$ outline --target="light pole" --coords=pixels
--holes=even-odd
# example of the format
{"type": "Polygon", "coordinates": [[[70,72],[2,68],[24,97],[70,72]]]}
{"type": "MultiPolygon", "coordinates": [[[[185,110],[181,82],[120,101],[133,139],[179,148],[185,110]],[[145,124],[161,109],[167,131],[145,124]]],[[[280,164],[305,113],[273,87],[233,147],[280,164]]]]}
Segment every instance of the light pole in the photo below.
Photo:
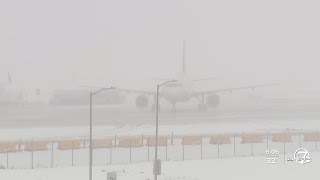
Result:
{"type": "Polygon", "coordinates": [[[92,134],[92,99],[94,95],[101,92],[105,90],[115,89],[115,88],[111,86],[112,87],[106,88],[101,88],[101,89],[94,92],[90,91],[90,138],[89,142],[90,140],[89,147],[89,180],[92,180],[92,174],[93,158],[93,151],[92,134]]]}
{"type": "Polygon", "coordinates": [[[169,80],[171,81],[167,81],[159,85],[159,84],[157,85],[156,100],[156,131],[155,148],[155,153],[154,170],[154,180],[157,180],[158,171],[158,167],[156,166],[160,165],[158,163],[158,123],[159,107],[159,91],[160,87],[170,82],[176,82],[176,80],[169,80]]]}

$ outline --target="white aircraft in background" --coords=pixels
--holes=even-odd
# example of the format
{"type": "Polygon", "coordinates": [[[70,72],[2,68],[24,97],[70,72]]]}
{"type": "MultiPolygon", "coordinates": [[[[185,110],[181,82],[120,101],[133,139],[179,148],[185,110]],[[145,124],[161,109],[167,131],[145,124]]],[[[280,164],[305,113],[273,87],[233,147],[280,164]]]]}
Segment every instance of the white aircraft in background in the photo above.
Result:
{"type": "Polygon", "coordinates": [[[10,90],[10,86],[12,85],[12,81],[10,73],[8,73],[7,81],[5,82],[1,82],[0,85],[0,105],[7,105],[11,104],[17,100],[18,98],[18,97],[13,95],[13,94],[10,90]]]}
{"type": "MultiPolygon", "coordinates": [[[[182,102],[186,102],[193,98],[198,99],[199,103],[198,108],[199,106],[199,111],[207,111],[208,106],[213,108],[218,106],[220,102],[220,97],[216,94],[223,92],[231,92],[236,90],[249,89],[254,89],[260,87],[271,86],[275,84],[268,84],[249,86],[230,88],[217,89],[205,91],[197,91],[193,89],[193,82],[198,81],[213,79],[214,78],[200,79],[194,80],[189,77],[186,72],[185,49],[185,42],[183,45],[183,59],[182,72],[178,74],[175,78],[171,79],[160,79],[167,83],[160,87],[159,95],[159,99],[163,98],[169,102],[173,105],[174,112],[176,108],[176,103],[182,102]]],[[[154,111],[156,107],[156,92],[147,91],[139,90],[132,90],[118,89],[121,91],[132,92],[140,94],[136,99],[136,106],[140,108],[144,108],[148,106],[149,98],[148,96],[153,96],[154,100],[152,107],[152,111],[154,111]]]]}
{"type": "Polygon", "coordinates": [[[23,107],[26,105],[34,105],[45,104],[45,100],[41,99],[40,94],[40,89],[30,89],[20,88],[14,83],[10,74],[8,72],[7,81],[3,82],[0,83],[0,106],[15,107],[23,107]]]}

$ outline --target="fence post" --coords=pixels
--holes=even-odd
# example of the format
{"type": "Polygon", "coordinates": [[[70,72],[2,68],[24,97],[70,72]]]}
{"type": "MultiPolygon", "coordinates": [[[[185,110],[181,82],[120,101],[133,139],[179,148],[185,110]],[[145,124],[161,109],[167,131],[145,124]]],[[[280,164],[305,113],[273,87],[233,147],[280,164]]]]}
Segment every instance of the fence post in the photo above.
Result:
{"type": "Polygon", "coordinates": [[[267,149],[269,149],[269,133],[267,131],[267,149]]]}
{"type": "Polygon", "coordinates": [[[112,147],[110,147],[110,155],[109,153],[110,157],[110,164],[112,164],[112,147]]]}
{"type": "Polygon", "coordinates": [[[184,159],[185,154],[184,156],[184,149],[185,151],[184,146],[183,144],[183,161],[184,159]]]}
{"type": "Polygon", "coordinates": [[[254,156],[253,151],[253,142],[251,142],[251,156],[254,156]]]}
{"type": "Polygon", "coordinates": [[[148,163],[149,161],[149,157],[150,151],[149,144],[148,146],[148,163]]]}
{"type": "Polygon", "coordinates": [[[203,159],[203,149],[202,136],[201,138],[201,145],[200,143],[201,149],[201,159],[203,159]]]}
{"type": "Polygon", "coordinates": [[[220,142],[218,138],[217,146],[218,154],[218,158],[220,158],[220,142]]]}
{"type": "Polygon", "coordinates": [[[173,133],[172,131],[171,140],[171,145],[173,145],[173,133]]]}
{"type": "Polygon", "coordinates": [[[284,164],[286,161],[286,142],[284,140],[284,164]]]}
{"type": "Polygon", "coordinates": [[[86,139],[85,135],[83,140],[84,144],[84,148],[86,148],[86,139]]]}
{"type": "Polygon", "coordinates": [[[19,152],[21,149],[21,143],[22,141],[20,137],[20,139],[18,147],[19,152]]]}
{"type": "Polygon", "coordinates": [[[72,156],[72,166],[74,166],[74,142],[72,140],[72,148],[71,152],[72,156]]]}
{"type": "Polygon", "coordinates": [[[166,162],[168,159],[168,154],[167,156],[168,152],[167,149],[168,145],[166,143],[166,162]]]}
{"type": "Polygon", "coordinates": [[[301,131],[299,131],[299,148],[301,148],[301,131]]]}
{"type": "Polygon", "coordinates": [[[33,152],[34,154],[33,148],[34,150],[33,145],[33,140],[32,138],[31,147],[31,167],[33,170],[34,167],[33,166],[34,162],[33,164],[34,157],[32,156],[34,156],[33,152]]]}
{"type": "Polygon", "coordinates": [[[51,168],[53,168],[53,163],[54,149],[54,141],[52,141],[51,146],[51,168]]]}
{"type": "Polygon", "coordinates": [[[315,143],[316,147],[316,151],[318,151],[318,141],[316,139],[315,143]]]}
{"type": "Polygon", "coordinates": [[[7,144],[6,149],[7,153],[6,156],[7,154],[7,159],[5,160],[7,160],[6,164],[7,162],[7,169],[9,169],[9,154],[8,141],[7,144]]]}
{"type": "Polygon", "coordinates": [[[130,143],[130,164],[132,161],[132,148],[130,143]]]}
{"type": "Polygon", "coordinates": [[[234,133],[234,157],[236,157],[236,135],[234,133]]]}

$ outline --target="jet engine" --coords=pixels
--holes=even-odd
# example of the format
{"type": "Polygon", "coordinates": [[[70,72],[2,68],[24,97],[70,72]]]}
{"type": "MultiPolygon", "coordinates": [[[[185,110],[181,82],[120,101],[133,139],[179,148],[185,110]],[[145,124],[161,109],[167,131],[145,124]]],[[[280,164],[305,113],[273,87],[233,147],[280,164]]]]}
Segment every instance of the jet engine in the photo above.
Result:
{"type": "Polygon", "coordinates": [[[218,106],[220,103],[220,97],[218,95],[214,94],[215,95],[211,95],[207,97],[207,103],[209,107],[213,107],[214,108],[218,107],[218,106]]]}
{"type": "Polygon", "coordinates": [[[147,96],[145,95],[139,95],[136,99],[135,103],[136,101],[136,106],[140,108],[144,108],[148,106],[149,102],[149,100],[147,96]]]}

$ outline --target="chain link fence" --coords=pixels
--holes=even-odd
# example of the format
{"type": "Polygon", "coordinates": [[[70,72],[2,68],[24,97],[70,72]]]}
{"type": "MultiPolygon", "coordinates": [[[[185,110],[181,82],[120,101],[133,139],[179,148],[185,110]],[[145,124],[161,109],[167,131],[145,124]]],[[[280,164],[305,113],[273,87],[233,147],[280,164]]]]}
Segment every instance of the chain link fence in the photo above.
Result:
{"type": "MultiPolygon", "coordinates": [[[[159,136],[158,141],[158,157],[163,161],[177,161],[203,159],[228,158],[235,157],[260,156],[266,156],[266,150],[277,150],[279,153],[279,158],[286,162],[287,157],[291,157],[298,148],[304,148],[311,152],[318,151],[318,141],[320,141],[320,133],[316,131],[300,132],[287,131],[283,132],[247,133],[213,134],[189,135],[176,135],[173,133],[167,136],[159,136]]],[[[67,138],[21,140],[6,142],[0,142],[0,168],[5,169],[22,169],[45,168],[51,168],[65,166],[87,166],[89,161],[89,137],[82,137],[80,138],[67,138]]],[[[93,143],[93,161],[94,165],[99,166],[114,164],[123,164],[153,161],[155,153],[155,137],[142,135],[136,136],[120,137],[116,135],[112,137],[95,137],[93,143]]]]}

